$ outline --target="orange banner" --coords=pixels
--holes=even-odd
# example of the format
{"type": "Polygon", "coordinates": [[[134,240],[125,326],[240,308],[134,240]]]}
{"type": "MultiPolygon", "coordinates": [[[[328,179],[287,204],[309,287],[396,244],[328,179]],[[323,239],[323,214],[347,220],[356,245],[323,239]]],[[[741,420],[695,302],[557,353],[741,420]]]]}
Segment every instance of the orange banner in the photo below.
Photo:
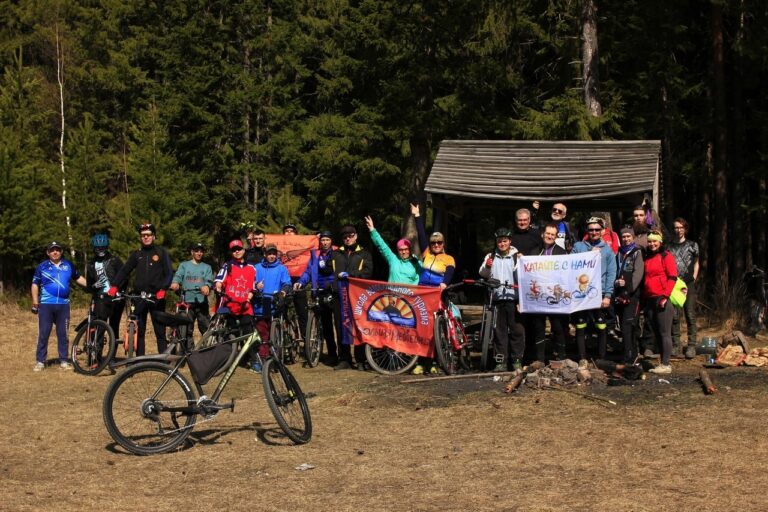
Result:
{"type": "Polygon", "coordinates": [[[386,347],[403,353],[428,357],[434,357],[433,313],[439,308],[441,292],[440,288],[415,286],[349,278],[349,305],[353,322],[356,345],[366,343],[378,348],[386,347]]]}
{"type": "Polygon", "coordinates": [[[318,248],[318,237],[315,235],[295,235],[267,234],[265,238],[265,244],[274,244],[278,247],[280,261],[286,266],[291,277],[300,277],[306,268],[310,258],[310,250],[318,248]]]}

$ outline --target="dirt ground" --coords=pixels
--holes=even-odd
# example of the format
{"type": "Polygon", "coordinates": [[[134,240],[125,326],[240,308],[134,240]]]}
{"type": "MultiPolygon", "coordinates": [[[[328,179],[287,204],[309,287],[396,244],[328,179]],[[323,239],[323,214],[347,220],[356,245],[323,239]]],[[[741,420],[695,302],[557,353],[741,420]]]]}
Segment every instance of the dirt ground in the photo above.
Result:
{"type": "MultiPolygon", "coordinates": [[[[157,510],[360,511],[506,510],[511,511],[600,510],[643,511],[682,510],[767,510],[768,442],[767,435],[768,369],[740,368],[710,371],[720,392],[706,397],[696,379],[702,360],[676,361],[668,385],[653,377],[634,386],[577,388],[572,392],[525,389],[509,396],[502,392],[503,384],[487,378],[406,384],[404,378],[354,371],[335,372],[328,368],[291,367],[309,398],[315,435],[309,445],[295,446],[282,437],[265,403],[259,376],[239,370],[223,396],[236,399],[236,410],[197,425],[186,448],[166,455],[139,457],[125,453],[111,440],[102,421],[101,401],[111,376],[84,377],[52,366],[40,373],[32,373],[37,329],[35,317],[14,307],[1,305],[0,356],[8,364],[0,374],[5,419],[0,426],[0,510],[157,510]],[[585,398],[580,393],[609,398],[617,405],[585,398]],[[315,467],[305,471],[295,469],[305,462],[315,467]]],[[[55,340],[51,337],[49,357],[56,356],[55,340]]]]}

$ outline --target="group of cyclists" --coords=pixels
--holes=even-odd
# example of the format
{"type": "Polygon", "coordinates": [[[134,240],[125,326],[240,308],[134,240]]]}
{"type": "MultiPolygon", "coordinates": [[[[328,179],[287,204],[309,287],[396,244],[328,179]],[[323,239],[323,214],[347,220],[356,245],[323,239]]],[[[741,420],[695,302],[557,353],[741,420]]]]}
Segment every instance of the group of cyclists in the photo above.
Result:
{"type": "MultiPolygon", "coordinates": [[[[549,220],[534,224],[539,202],[534,202],[534,213],[524,208],[516,212],[514,229],[500,228],[495,233],[495,249],[483,258],[478,274],[502,282],[493,292],[493,304],[497,311],[494,341],[497,371],[521,368],[526,346],[535,347],[535,359],[546,360],[546,323],[548,319],[555,356],[564,359],[571,322],[575,328],[576,347],[581,365],[587,365],[587,334],[590,323],[598,336],[598,357],[606,358],[606,329],[610,318],[617,318],[617,330],[624,340],[624,363],[636,363],[642,338],[646,357],[653,354],[651,331],[661,343],[661,364],[654,369],[658,373],[670,373],[669,360],[673,352],[673,324],[677,315],[668,299],[679,274],[688,283],[689,305],[698,271],[698,246],[685,238],[689,225],[682,219],[675,219],[675,239],[667,243],[655,217],[645,205],[634,209],[634,224],[620,230],[620,237],[610,229],[610,215],[589,217],[584,239],[577,241],[567,220],[565,204],[555,203],[549,220]],[[602,263],[602,300],[599,308],[568,315],[521,314],[518,307],[519,295],[515,282],[519,255],[553,255],[600,250],[602,263]]],[[[307,295],[296,291],[308,288],[316,300],[326,348],[324,363],[337,370],[368,369],[363,350],[354,346],[350,331],[343,326],[338,284],[347,277],[370,278],[373,274],[373,255],[359,244],[357,229],[352,224],[341,227],[339,244],[335,245],[332,231],[317,232],[318,248],[311,250],[304,273],[290,277],[277,245],[265,243],[265,232],[248,226],[245,243],[239,237],[228,243],[229,257],[216,274],[203,259],[205,248],[201,242],[190,247],[190,258],[174,270],[167,250],[156,243],[156,228],[147,222],[138,228],[141,245],[124,262],[110,252],[108,235],[102,233],[92,236],[93,255],[83,277],[62,255],[62,246],[55,241],[47,246],[48,259],[37,267],[32,286],[32,311],[40,316],[36,371],[46,368],[47,342],[53,324],[57,327],[60,367],[68,369],[66,331],[69,319],[69,282],[73,280],[93,294],[96,316],[107,321],[118,334],[123,302],[115,300],[133,274],[133,289],[152,300],[138,300],[134,312],[138,319],[137,355],[144,355],[147,316],[153,323],[158,352],[166,351],[165,331],[156,314],[166,309],[165,294],[168,289],[178,292],[202,334],[209,328],[211,295],[215,290],[218,310],[237,320],[242,334],[258,330],[263,343],[269,343],[271,318],[288,296],[292,299],[302,335],[307,331],[307,295]]],[[[388,282],[445,288],[453,281],[457,263],[445,250],[445,236],[438,231],[427,235],[419,206],[412,204],[421,252],[415,253],[411,239],[401,238],[392,250],[376,229],[372,217],[364,218],[373,244],[387,262],[388,282]]],[[[688,329],[687,357],[695,356],[695,319],[692,306],[684,308],[688,329]]],[[[438,367],[431,358],[419,357],[413,374],[438,374],[438,367]]],[[[283,235],[298,234],[295,224],[285,224],[283,235]]],[[[253,357],[249,365],[253,371],[260,371],[259,357],[253,357]]]]}

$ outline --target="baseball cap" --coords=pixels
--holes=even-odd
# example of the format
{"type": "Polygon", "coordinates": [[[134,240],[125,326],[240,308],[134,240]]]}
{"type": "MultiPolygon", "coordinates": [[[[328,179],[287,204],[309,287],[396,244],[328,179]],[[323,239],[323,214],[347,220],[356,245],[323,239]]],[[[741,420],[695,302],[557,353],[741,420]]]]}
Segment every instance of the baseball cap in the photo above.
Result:
{"type": "Polygon", "coordinates": [[[410,249],[411,247],[411,243],[408,239],[402,238],[404,239],[400,239],[397,243],[397,249],[406,248],[410,249]]]}
{"type": "Polygon", "coordinates": [[[327,238],[332,239],[333,237],[332,232],[328,230],[324,230],[319,233],[319,238],[327,238]]]}
{"type": "Polygon", "coordinates": [[[229,243],[229,249],[233,249],[237,248],[241,249],[243,248],[243,244],[241,240],[237,239],[233,240],[229,243]]]}
{"type": "Polygon", "coordinates": [[[62,245],[59,243],[55,241],[51,241],[47,246],[46,250],[49,251],[54,248],[62,249],[62,245]]]}
{"type": "Polygon", "coordinates": [[[196,243],[195,243],[191,246],[191,250],[205,250],[205,246],[202,243],[198,242],[196,243]]]}
{"type": "Polygon", "coordinates": [[[278,253],[278,249],[276,245],[271,243],[265,246],[264,253],[266,254],[272,252],[278,253]]]}
{"type": "Polygon", "coordinates": [[[342,227],[340,232],[342,236],[348,234],[357,234],[356,228],[352,225],[346,225],[342,227]]]}

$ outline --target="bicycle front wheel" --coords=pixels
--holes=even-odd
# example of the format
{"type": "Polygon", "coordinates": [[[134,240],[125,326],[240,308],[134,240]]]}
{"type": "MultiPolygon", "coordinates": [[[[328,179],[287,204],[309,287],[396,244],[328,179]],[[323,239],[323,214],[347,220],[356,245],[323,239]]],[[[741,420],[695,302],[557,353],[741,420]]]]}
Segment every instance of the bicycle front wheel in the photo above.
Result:
{"type": "Polygon", "coordinates": [[[312,310],[309,313],[307,324],[307,330],[305,338],[305,343],[304,347],[306,360],[309,367],[316,367],[319,363],[321,352],[322,354],[323,338],[321,324],[319,316],[312,310]]]}
{"type": "Polygon", "coordinates": [[[194,392],[185,378],[171,367],[158,362],[147,362],[130,367],[115,378],[107,389],[103,403],[103,418],[110,436],[121,446],[132,453],[140,455],[156,454],[173,450],[184,442],[196,422],[196,413],[192,410],[196,402],[194,392]]]}
{"type": "Polygon", "coordinates": [[[376,371],[385,375],[393,375],[405,373],[414,367],[417,362],[418,356],[403,353],[384,347],[379,349],[366,344],[365,349],[366,358],[370,366],[376,371]]]}
{"type": "Polygon", "coordinates": [[[92,320],[90,324],[86,323],[77,333],[72,346],[71,357],[75,371],[84,375],[95,375],[102,371],[115,356],[116,348],[115,336],[113,330],[104,320],[92,320]]]}
{"type": "Polygon", "coordinates": [[[288,437],[296,444],[303,444],[310,441],[312,433],[312,424],[309,409],[304,395],[297,382],[287,367],[278,360],[270,357],[264,363],[262,370],[262,380],[268,405],[279,425],[288,437]]]}
{"type": "Polygon", "coordinates": [[[284,362],[286,341],[285,336],[285,327],[282,318],[277,317],[272,319],[270,330],[270,342],[273,346],[278,359],[282,362],[284,362]]]}

